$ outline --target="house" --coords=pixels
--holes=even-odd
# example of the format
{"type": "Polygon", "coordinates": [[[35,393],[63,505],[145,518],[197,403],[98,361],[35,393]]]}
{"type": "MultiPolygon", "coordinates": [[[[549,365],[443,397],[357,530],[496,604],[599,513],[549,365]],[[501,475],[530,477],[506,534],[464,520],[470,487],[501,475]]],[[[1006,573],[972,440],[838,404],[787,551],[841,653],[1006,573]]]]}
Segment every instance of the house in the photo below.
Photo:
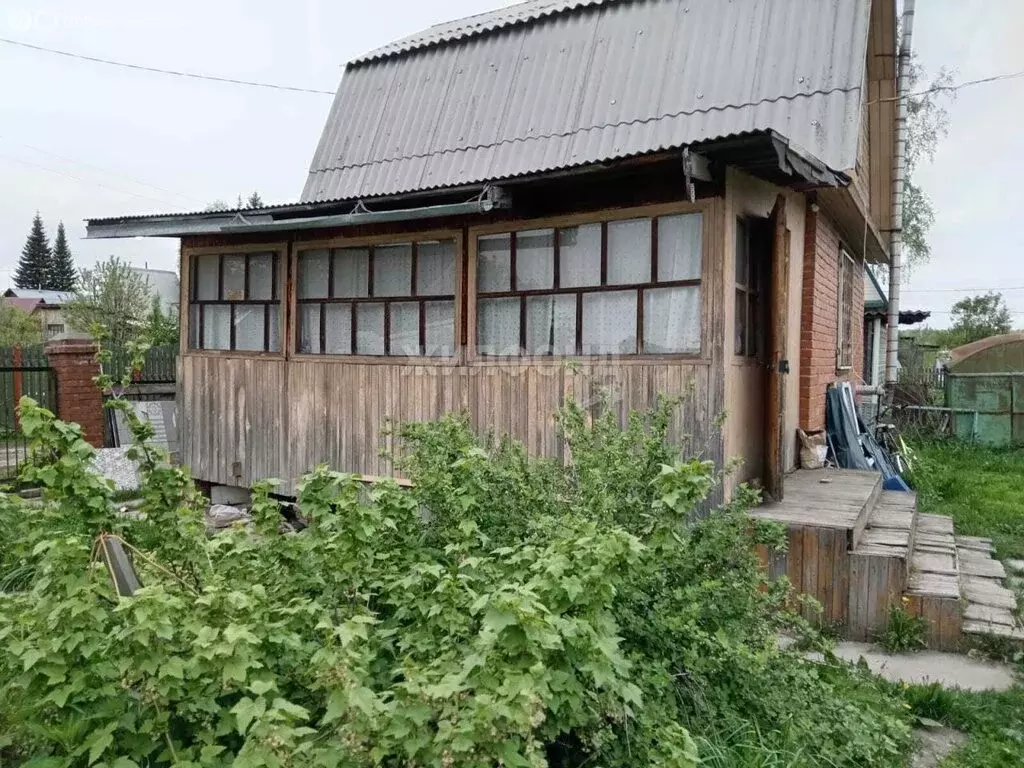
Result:
{"type": "Polygon", "coordinates": [[[179,313],[180,293],[180,286],[177,273],[170,270],[159,270],[146,268],[132,267],[132,271],[139,275],[147,281],[151,295],[159,300],[161,309],[165,314],[176,317],[179,313]]]}
{"type": "Polygon", "coordinates": [[[10,306],[15,306],[38,320],[45,340],[52,339],[64,333],[67,329],[63,314],[63,306],[74,297],[74,293],[70,292],[29,289],[11,288],[3,293],[3,302],[10,306]]]}
{"type": "Polygon", "coordinates": [[[464,408],[479,429],[511,433],[536,454],[560,456],[563,449],[552,414],[569,395],[588,403],[610,386],[621,410],[647,407],[659,393],[690,392],[672,431],[716,462],[743,455],[746,465],[730,482],[757,480],[778,498],[797,457],[795,430],[824,427],[826,387],[837,379],[862,380],[864,265],[888,261],[895,116],[896,0],[531,0],[518,5],[436,26],[358,57],[347,64],[298,203],[246,210],[91,219],[88,237],[169,237],[181,240],[182,334],[180,377],[183,460],[202,481],[239,487],[273,475],[293,489],[298,476],[320,462],[370,476],[393,472],[380,450],[392,448],[387,423],[429,419],[464,408]]]}
{"type": "MultiPolygon", "coordinates": [[[[864,277],[863,372],[864,383],[870,388],[879,388],[885,384],[886,350],[886,329],[888,325],[889,302],[887,293],[881,286],[875,274],[869,269],[865,269],[864,277]]],[[[931,312],[920,310],[900,310],[899,317],[899,325],[912,325],[922,322],[931,316],[931,312]]],[[[869,393],[862,403],[865,413],[875,413],[879,400],[878,393],[869,393]]]]}

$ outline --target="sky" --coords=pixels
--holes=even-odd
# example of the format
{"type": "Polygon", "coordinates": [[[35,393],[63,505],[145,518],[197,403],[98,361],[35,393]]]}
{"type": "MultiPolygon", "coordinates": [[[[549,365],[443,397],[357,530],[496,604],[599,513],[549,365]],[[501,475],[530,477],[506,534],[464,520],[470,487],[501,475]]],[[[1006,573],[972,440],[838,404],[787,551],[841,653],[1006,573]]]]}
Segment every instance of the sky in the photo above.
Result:
{"type": "MultiPolygon", "coordinates": [[[[78,267],[88,267],[112,254],[143,267],[177,269],[176,239],[86,241],[83,218],[198,210],[217,200],[233,203],[256,190],[268,204],[297,201],[332,97],[229,85],[111,67],[0,43],[0,287],[8,285],[35,212],[40,211],[50,235],[63,220],[78,267]]],[[[4,0],[0,6],[0,37],[145,66],[334,91],[347,60],[429,25],[505,5],[501,0],[244,0],[176,0],[174,4],[115,0],[4,0]]],[[[964,89],[947,105],[951,124],[932,161],[921,166],[916,178],[933,200],[937,220],[930,237],[931,262],[914,270],[904,288],[903,308],[931,310],[933,327],[948,326],[950,306],[978,289],[1001,289],[1020,328],[1024,326],[1024,228],[1017,224],[1024,210],[1024,78],[964,89]]],[[[1024,3],[1019,0],[918,0],[914,46],[927,73],[952,68],[956,82],[1024,70],[1024,3]]]]}

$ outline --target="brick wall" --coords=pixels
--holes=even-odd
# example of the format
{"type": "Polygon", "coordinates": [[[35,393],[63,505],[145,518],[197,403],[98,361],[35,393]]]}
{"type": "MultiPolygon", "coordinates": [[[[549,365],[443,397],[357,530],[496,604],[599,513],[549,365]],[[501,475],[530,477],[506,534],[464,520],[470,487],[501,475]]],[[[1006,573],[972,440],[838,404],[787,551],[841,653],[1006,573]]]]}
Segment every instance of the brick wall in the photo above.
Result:
{"type": "Polygon", "coordinates": [[[74,339],[49,342],[44,349],[56,377],[58,416],[63,421],[77,423],[83,428],[86,440],[95,447],[104,447],[104,424],[103,397],[92,378],[99,374],[99,366],[95,358],[97,347],[93,341],[74,339]]]}
{"type": "Polygon", "coordinates": [[[862,381],[863,353],[863,310],[864,292],[862,260],[854,255],[852,315],[852,370],[837,373],[837,351],[839,316],[839,276],[840,240],[830,221],[821,213],[809,209],[806,217],[801,319],[800,397],[800,426],[806,430],[824,429],[825,423],[825,395],[828,385],[840,378],[856,383],[862,381]]]}

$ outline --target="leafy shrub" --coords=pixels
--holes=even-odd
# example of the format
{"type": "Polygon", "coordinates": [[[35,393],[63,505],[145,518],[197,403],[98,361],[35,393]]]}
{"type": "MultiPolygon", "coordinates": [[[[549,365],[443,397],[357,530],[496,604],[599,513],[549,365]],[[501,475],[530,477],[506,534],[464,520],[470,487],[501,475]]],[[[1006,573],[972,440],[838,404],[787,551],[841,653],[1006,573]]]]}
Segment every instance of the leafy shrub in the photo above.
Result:
{"type": "Polygon", "coordinates": [[[125,412],[136,435],[145,495],[139,518],[116,515],[109,486],[85,469],[92,452],[77,426],[62,424],[29,400],[22,400],[21,420],[36,457],[25,473],[43,489],[43,504],[30,507],[16,497],[0,496],[0,526],[14,536],[0,545],[0,574],[21,569],[17,586],[0,596],[0,751],[1,756],[35,766],[460,766],[696,766],[698,742],[722,765],[744,764],[750,753],[735,734],[757,734],[757,744],[797,765],[895,765],[907,747],[907,727],[896,700],[866,676],[840,665],[814,665],[778,649],[776,631],[808,627],[785,610],[790,597],[785,582],[765,586],[754,545],[782,546],[782,531],[744,514],[756,495],[741,488],[733,502],[697,521],[694,514],[719,479],[710,462],[685,458],[665,440],[674,402],[632,417],[624,430],[610,413],[592,419],[571,402],[559,416],[572,455],[568,464],[529,457],[515,442],[477,439],[463,417],[409,426],[403,430],[411,492],[385,481],[367,489],[354,477],[318,467],[300,482],[297,504],[310,526],[300,534],[281,535],[273,480],[254,487],[253,530],[237,529],[208,540],[202,532],[202,502],[187,474],[146,443],[148,427],[125,412]],[[92,550],[100,532],[112,532],[127,544],[144,587],[131,598],[119,598],[92,550]]]}

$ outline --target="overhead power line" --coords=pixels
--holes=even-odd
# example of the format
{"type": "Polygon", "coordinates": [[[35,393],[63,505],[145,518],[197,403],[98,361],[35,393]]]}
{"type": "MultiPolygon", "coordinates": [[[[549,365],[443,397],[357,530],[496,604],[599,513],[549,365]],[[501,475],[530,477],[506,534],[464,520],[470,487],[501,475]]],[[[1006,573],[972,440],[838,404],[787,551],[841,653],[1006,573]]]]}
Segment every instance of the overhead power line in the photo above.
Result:
{"type": "Polygon", "coordinates": [[[187,210],[184,206],[157,198],[114,187],[89,179],[82,178],[69,173],[6,155],[0,154],[0,158],[40,170],[62,176],[81,183],[91,184],[118,193],[128,195],[180,209],[187,210]]]}
{"type": "Polygon", "coordinates": [[[0,141],[9,141],[29,149],[69,163],[92,169],[96,171],[123,179],[139,186],[145,187],[177,197],[205,206],[206,202],[182,193],[156,186],[132,177],[125,174],[52,152],[33,145],[7,138],[0,134],[0,141]]]}
{"type": "Polygon", "coordinates": [[[1024,290],[1024,286],[1012,286],[1010,287],[982,287],[960,288],[945,288],[901,289],[905,293],[934,293],[951,292],[955,293],[968,292],[999,292],[1024,290]]]}
{"type": "Polygon", "coordinates": [[[268,89],[333,96],[334,92],[325,90],[251,81],[184,71],[170,70],[89,56],[5,38],[0,38],[0,42],[10,45],[84,61],[141,71],[208,81],[268,89]]]}
{"type": "MultiPolygon", "coordinates": [[[[143,65],[117,61],[60,50],[7,38],[0,38],[0,43],[85,61],[147,72],[229,84],[293,92],[333,96],[335,92],[326,90],[259,82],[191,72],[165,69],[143,65]]],[[[1004,73],[950,85],[939,85],[908,95],[913,98],[935,92],[955,92],[965,88],[1000,81],[1024,77],[1024,70],[1016,72],[1004,73]]],[[[897,101],[900,97],[889,97],[869,103],[897,101]]],[[[805,94],[792,94],[793,97],[805,94]]]]}
{"type": "MultiPolygon", "coordinates": [[[[1000,74],[955,84],[943,85],[938,85],[913,93],[906,95],[910,98],[918,97],[937,92],[957,92],[962,89],[979,85],[1024,77],[1024,70],[1020,71],[1000,74]]],[[[895,96],[875,100],[869,103],[897,102],[901,96],[895,96]]]]}

